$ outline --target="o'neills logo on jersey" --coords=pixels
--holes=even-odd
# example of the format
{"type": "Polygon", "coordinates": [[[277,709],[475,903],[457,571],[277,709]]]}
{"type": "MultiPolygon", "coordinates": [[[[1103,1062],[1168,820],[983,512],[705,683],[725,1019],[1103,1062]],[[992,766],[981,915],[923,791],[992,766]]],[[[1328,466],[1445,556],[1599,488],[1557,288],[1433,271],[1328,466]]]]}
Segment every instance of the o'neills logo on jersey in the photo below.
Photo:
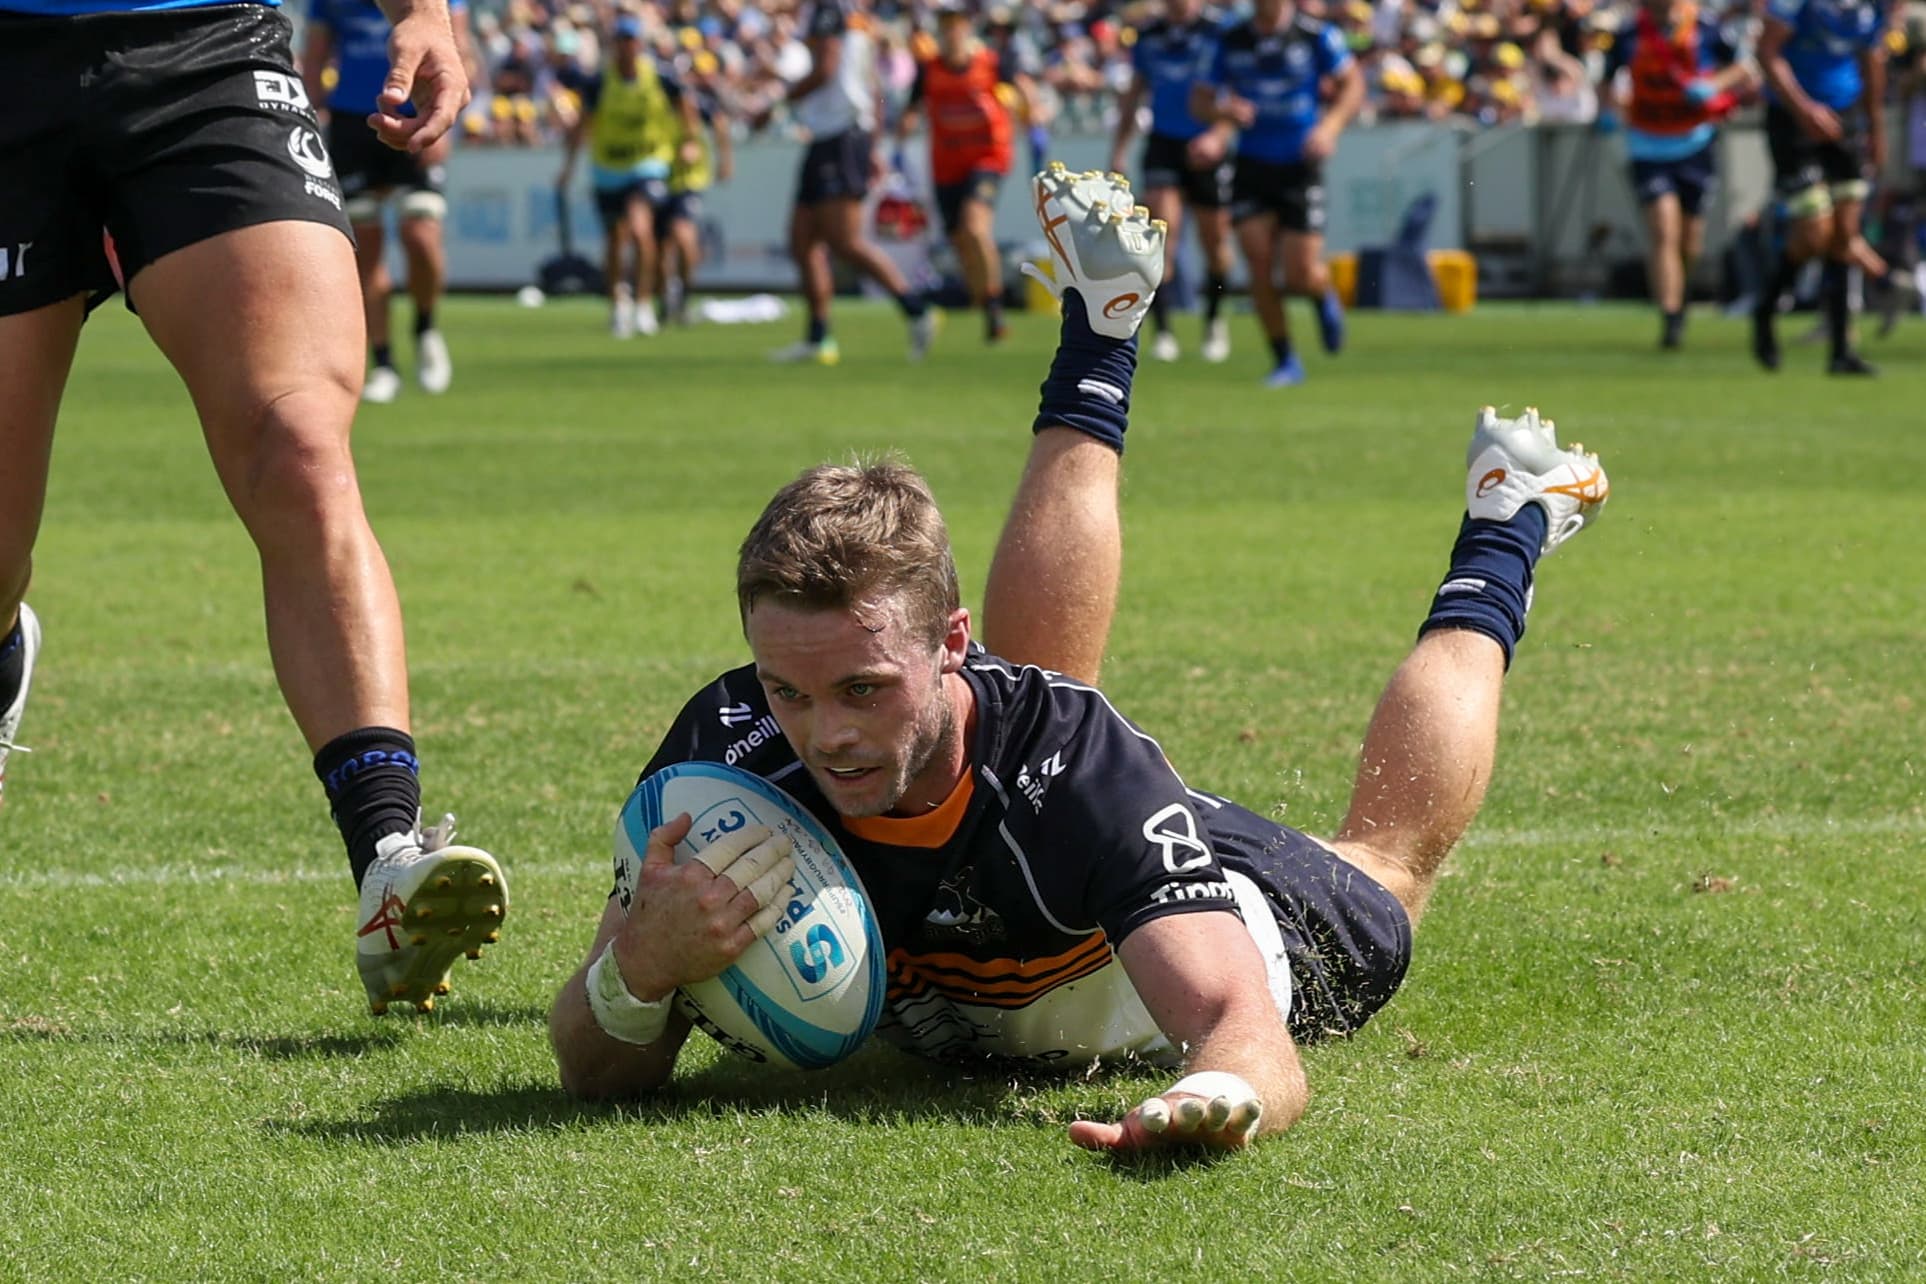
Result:
{"type": "Polygon", "coordinates": [[[724,762],[733,766],[740,759],[764,744],[781,738],[780,727],[772,714],[763,714],[751,727],[747,733],[729,745],[725,753],[724,762]]]}

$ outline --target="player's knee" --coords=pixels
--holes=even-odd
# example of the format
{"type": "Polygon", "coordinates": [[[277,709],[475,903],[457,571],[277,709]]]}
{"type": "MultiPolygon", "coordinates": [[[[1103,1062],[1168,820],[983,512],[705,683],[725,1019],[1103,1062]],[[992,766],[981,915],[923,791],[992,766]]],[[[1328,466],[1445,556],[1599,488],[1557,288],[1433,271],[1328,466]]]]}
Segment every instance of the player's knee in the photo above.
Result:
{"type": "Polygon", "coordinates": [[[345,502],[358,505],[358,490],[347,439],[358,392],[355,372],[344,369],[335,371],[318,370],[297,387],[259,400],[240,431],[242,457],[224,470],[239,480],[234,496],[237,508],[258,539],[267,526],[297,530],[326,522],[345,502]]]}

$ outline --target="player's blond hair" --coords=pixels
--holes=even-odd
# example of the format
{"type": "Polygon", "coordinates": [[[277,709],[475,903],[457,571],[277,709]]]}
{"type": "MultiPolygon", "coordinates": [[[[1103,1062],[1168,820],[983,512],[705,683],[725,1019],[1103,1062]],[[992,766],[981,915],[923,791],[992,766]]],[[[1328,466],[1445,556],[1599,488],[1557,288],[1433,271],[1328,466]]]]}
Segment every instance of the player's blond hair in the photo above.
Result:
{"type": "Polygon", "coordinates": [[[775,494],[740,547],[737,576],[738,603],[745,629],[750,611],[764,599],[807,610],[845,609],[894,597],[902,602],[910,628],[933,645],[947,633],[949,614],[960,605],[958,578],[945,523],[924,478],[893,453],[876,459],[810,468],[775,494]]]}

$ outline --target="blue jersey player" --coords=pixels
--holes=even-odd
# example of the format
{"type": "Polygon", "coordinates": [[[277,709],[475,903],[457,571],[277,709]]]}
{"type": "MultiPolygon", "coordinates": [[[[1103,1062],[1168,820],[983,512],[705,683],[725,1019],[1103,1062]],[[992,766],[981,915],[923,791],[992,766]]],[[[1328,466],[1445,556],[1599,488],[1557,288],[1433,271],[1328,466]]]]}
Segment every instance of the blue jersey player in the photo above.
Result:
{"type": "Polygon", "coordinates": [[[1859,266],[1875,279],[1884,279],[1888,267],[1861,235],[1862,217],[1872,178],[1884,167],[1886,147],[1884,123],[1886,40],[1892,17],[1884,0],[1771,0],[1756,54],[1768,88],[1766,131],[1775,171],[1776,191],[1791,226],[1775,276],[1760,295],[1754,313],[1754,355],[1765,369],[1777,370],[1781,357],[1775,325],[1779,303],[1806,261],[1824,259],[1822,302],[1830,345],[1828,372],[1839,375],[1872,375],[1877,370],[1852,348],[1848,268],[1859,266]]]}
{"type": "MultiPolygon", "coordinates": [[[[1118,179],[1052,167],[1034,185],[1064,318],[1022,479],[985,590],[986,649],[975,644],[942,519],[922,479],[900,463],[812,468],[774,497],[741,545],[736,597],[753,662],[722,675],[690,700],[645,770],[689,760],[726,761],[780,783],[825,823],[862,876],[888,954],[881,1037],[916,1054],[958,1062],[996,1058],[1070,1071],[1127,1061],[1172,1067],[1180,1077],[1115,1121],[1077,1120],[1068,1137],[1085,1148],[1237,1147],[1296,1122],[1308,1101],[1299,1044],[1357,1029],[1394,994],[1443,859],[1474,816],[1492,768],[1504,672],[1525,624],[1536,560],[1588,523],[1608,494],[1596,457],[1556,447],[1550,423],[1480,414],[1465,485],[1467,513],[1418,643],[1386,688],[1366,735],[1351,808],[1336,838],[1317,840],[1187,784],[1152,736],[1114,708],[1095,683],[1116,600],[1120,561],[1118,489],[1138,329],[1162,272],[1163,236],[1118,179]]],[[[691,1024],[670,998],[678,986],[718,974],[775,921],[787,840],[747,830],[722,862],[673,864],[688,816],[655,830],[628,899],[610,898],[585,963],[554,1001],[550,1030],[564,1087],[587,1098],[634,1095],[667,1083],[691,1024]]]]}
{"type": "MultiPolygon", "coordinates": [[[[1207,267],[1204,292],[1205,331],[1201,351],[1206,362],[1226,361],[1231,351],[1230,332],[1220,312],[1231,266],[1230,210],[1232,165],[1220,149],[1214,156],[1193,155],[1193,144],[1206,132],[1208,124],[1191,113],[1191,94],[1214,56],[1220,25],[1200,0],[1166,0],[1162,15],[1139,29],[1131,49],[1133,79],[1120,100],[1110,162],[1112,172],[1128,172],[1127,152],[1147,104],[1149,127],[1141,156],[1141,194],[1152,215],[1168,225],[1166,279],[1179,247],[1186,209],[1194,216],[1207,267]]],[[[1152,302],[1152,356],[1165,361],[1177,360],[1182,349],[1171,327],[1164,295],[1152,302]]]]}
{"type": "Polygon", "coordinates": [[[1365,89],[1362,73],[1335,27],[1300,11],[1288,0],[1258,0],[1252,18],[1226,30],[1193,98],[1193,113],[1213,123],[1197,150],[1204,156],[1221,153],[1233,132],[1237,133],[1232,215],[1249,274],[1252,299],[1272,348],[1275,365],[1267,381],[1274,388],[1302,383],[1304,369],[1291,344],[1283,303],[1285,293],[1315,299],[1324,349],[1335,354],[1343,343],[1343,316],[1322,256],[1326,213],[1322,165],[1335,152],[1338,136],[1362,105],[1365,89]],[[1278,291],[1276,277],[1281,266],[1285,290],[1278,291]]]}
{"type": "MultiPolygon", "coordinates": [[[[407,286],[413,301],[417,378],[424,391],[439,395],[451,385],[452,365],[444,337],[436,326],[435,311],[446,284],[442,226],[447,207],[443,191],[448,144],[445,138],[418,155],[384,146],[367,124],[387,76],[389,20],[375,0],[309,0],[301,61],[303,77],[311,102],[325,103],[327,143],[355,236],[372,367],[363,388],[363,400],[386,404],[398,395],[403,384],[392,355],[389,308],[393,287],[384,250],[383,205],[398,194],[399,235],[407,262],[407,286]],[[325,72],[332,65],[337,75],[332,91],[323,95],[325,72]]],[[[450,0],[450,16],[458,47],[467,54],[465,0],[450,0]]]]}
{"type": "MultiPolygon", "coordinates": [[[[188,387],[219,479],[259,553],[270,654],[283,696],[311,751],[360,889],[356,962],[375,1013],[397,999],[430,1008],[454,959],[493,940],[507,903],[497,862],[483,850],[449,845],[451,825],[421,829],[419,766],[412,738],[402,616],[390,570],[364,512],[348,439],[363,375],[361,301],[344,200],[308,94],[291,61],[289,20],[273,4],[151,0],[0,0],[0,362],[0,773],[19,735],[42,630],[24,600],[46,487],[56,414],[89,304],[123,287],[149,333],[188,387]]],[[[467,97],[467,83],[443,0],[387,0],[389,64],[365,120],[388,146],[419,156],[446,133],[467,97]]],[[[217,782],[185,780],[182,788],[216,794],[217,782]]]]}

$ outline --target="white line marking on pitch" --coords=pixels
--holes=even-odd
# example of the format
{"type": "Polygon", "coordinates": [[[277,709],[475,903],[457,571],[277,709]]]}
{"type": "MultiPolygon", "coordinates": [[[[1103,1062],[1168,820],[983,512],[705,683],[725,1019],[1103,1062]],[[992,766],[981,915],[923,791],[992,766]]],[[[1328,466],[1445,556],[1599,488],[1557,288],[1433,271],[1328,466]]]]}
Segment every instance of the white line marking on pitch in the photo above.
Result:
{"type": "MultiPolygon", "coordinates": [[[[1710,829],[1717,836],[1777,839],[1842,838],[1926,833],[1926,816],[1900,815],[1887,817],[1841,818],[1782,816],[1748,820],[1708,819],[1702,823],[1592,828],[1527,829],[1475,831],[1464,840],[1466,846],[1560,848],[1702,838],[1710,829]]],[[[349,882],[345,862],[319,867],[301,865],[267,870],[232,864],[166,864],[150,867],[125,867],[110,873],[54,869],[0,873],[0,891],[104,887],[154,887],[219,883],[259,886],[349,882]]],[[[610,873],[607,860],[587,857],[577,862],[507,863],[509,873],[538,878],[610,873]]]]}

